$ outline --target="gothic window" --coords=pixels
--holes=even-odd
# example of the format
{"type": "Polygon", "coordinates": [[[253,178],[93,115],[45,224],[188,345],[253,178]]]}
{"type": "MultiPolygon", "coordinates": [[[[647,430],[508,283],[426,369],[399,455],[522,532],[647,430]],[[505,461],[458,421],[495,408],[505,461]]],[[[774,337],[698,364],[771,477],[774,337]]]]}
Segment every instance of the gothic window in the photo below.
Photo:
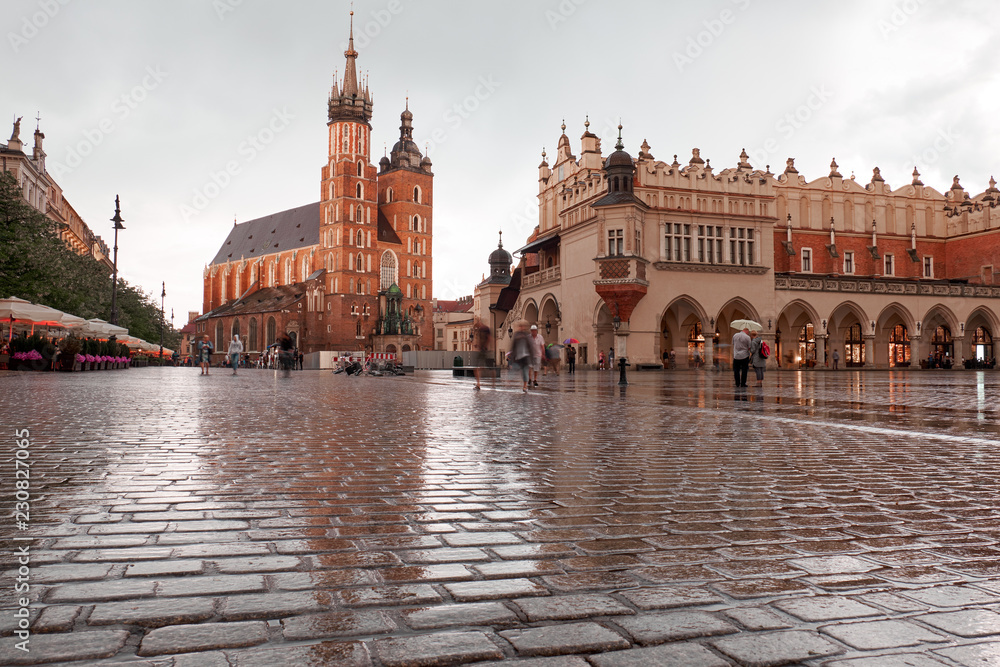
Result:
{"type": "Polygon", "coordinates": [[[392,188],[387,188],[385,192],[385,202],[390,204],[393,200],[393,192],[392,188]]]}
{"type": "Polygon", "coordinates": [[[250,318],[249,322],[248,351],[254,351],[258,349],[258,340],[257,320],[254,318],[250,318]]]}
{"type": "Polygon", "coordinates": [[[238,318],[234,318],[232,325],[232,335],[237,336],[241,334],[240,326],[238,318]]]}
{"type": "Polygon", "coordinates": [[[421,231],[420,224],[420,218],[417,214],[413,217],[413,221],[412,230],[414,231],[419,232],[421,231]]]}
{"type": "Polygon", "coordinates": [[[358,205],[356,211],[357,217],[357,221],[359,222],[363,222],[364,220],[363,212],[362,207],[361,205],[358,205]]]}
{"type": "Polygon", "coordinates": [[[223,350],[223,344],[225,340],[225,336],[223,324],[221,320],[218,320],[216,328],[216,336],[215,349],[219,351],[223,350]]]}
{"type": "Polygon", "coordinates": [[[356,265],[356,269],[359,273],[364,271],[364,260],[363,256],[360,252],[357,257],[356,265]]]}
{"type": "Polygon", "coordinates": [[[356,245],[359,247],[364,247],[364,235],[362,230],[358,230],[356,240],[356,245]]]}
{"type": "Polygon", "coordinates": [[[357,173],[358,177],[363,176],[363,161],[359,160],[357,164],[357,173]]]}
{"type": "Polygon", "coordinates": [[[301,265],[301,279],[304,280],[308,277],[309,273],[308,269],[309,267],[309,263],[307,258],[303,258],[301,265]]]}
{"type": "Polygon", "coordinates": [[[293,282],[293,278],[292,263],[290,259],[286,259],[285,263],[284,280],[284,284],[290,284],[293,282]]]}
{"type": "Polygon", "coordinates": [[[413,193],[413,201],[416,203],[421,203],[421,191],[419,186],[415,186],[413,193]]]}
{"type": "Polygon", "coordinates": [[[361,183],[358,183],[356,187],[356,198],[358,199],[362,199],[363,197],[363,187],[361,183]]]}
{"type": "Polygon", "coordinates": [[[272,316],[267,320],[265,337],[266,345],[269,346],[273,345],[276,341],[276,325],[275,318],[272,316]]]}

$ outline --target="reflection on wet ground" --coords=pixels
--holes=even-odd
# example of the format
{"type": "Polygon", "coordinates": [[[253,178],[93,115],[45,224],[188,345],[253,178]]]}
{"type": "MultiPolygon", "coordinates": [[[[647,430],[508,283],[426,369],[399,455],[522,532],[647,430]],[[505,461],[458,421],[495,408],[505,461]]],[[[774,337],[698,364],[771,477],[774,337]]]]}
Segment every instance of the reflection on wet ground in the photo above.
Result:
{"type": "MultiPolygon", "coordinates": [[[[976,665],[1000,662],[1000,525],[996,493],[1000,445],[994,406],[1000,375],[978,371],[768,373],[765,388],[734,389],[728,373],[631,373],[628,388],[617,386],[617,374],[590,372],[542,378],[542,387],[525,395],[507,377],[474,393],[471,381],[436,372],[401,378],[351,378],[308,371],[284,378],[263,370],[200,377],[194,369],[134,369],[107,373],[1,375],[5,423],[31,431],[32,511],[31,654],[17,651],[14,585],[0,589],[0,665],[132,660],[129,664],[231,664],[429,665],[526,661],[536,656],[568,656],[557,665],[976,665]]],[[[16,574],[7,548],[5,581],[16,574]]],[[[12,471],[13,438],[2,455],[12,471]]],[[[5,535],[22,535],[7,519],[5,535]]]]}

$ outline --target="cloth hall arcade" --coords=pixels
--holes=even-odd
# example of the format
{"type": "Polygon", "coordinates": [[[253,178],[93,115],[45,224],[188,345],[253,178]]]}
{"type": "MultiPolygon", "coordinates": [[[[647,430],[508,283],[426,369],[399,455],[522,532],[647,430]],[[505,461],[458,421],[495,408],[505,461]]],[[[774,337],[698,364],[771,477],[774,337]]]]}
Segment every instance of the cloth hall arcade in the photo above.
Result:
{"type": "Polygon", "coordinates": [[[846,366],[883,367],[916,366],[930,356],[942,364],[995,357],[992,339],[998,329],[1000,250],[1000,193],[993,178],[978,195],[966,191],[957,175],[944,193],[923,183],[915,168],[911,182],[892,189],[875,167],[867,184],[843,177],[834,159],[828,174],[808,181],[789,158],[781,174],[753,168],[743,150],[734,166],[716,170],[695,148],[687,162],[657,160],[645,140],[634,159],[624,149],[620,127],[618,149],[604,158],[599,140],[585,123],[579,158],[573,154],[564,123],[553,164],[544,155],[539,168],[539,224],[522,248],[512,283],[520,287],[496,333],[502,339],[513,321],[521,318],[551,326],[551,339],[579,338],[579,363],[592,363],[611,347],[634,364],[663,364],[672,350],[679,366],[729,360],[730,321],[747,317],[763,324],[762,336],[774,351],[768,364],[789,367],[825,365],[835,349],[846,366]]]}

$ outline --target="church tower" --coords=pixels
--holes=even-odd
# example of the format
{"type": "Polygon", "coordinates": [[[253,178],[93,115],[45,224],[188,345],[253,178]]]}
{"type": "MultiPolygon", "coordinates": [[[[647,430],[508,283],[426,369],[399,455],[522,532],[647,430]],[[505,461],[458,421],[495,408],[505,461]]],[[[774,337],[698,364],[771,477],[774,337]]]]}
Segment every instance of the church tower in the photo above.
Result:
{"type": "Polygon", "coordinates": [[[414,334],[421,349],[433,349],[432,303],[432,238],[433,176],[431,160],[421,154],[413,138],[413,113],[408,109],[408,102],[400,117],[400,136],[389,154],[381,159],[379,165],[379,206],[380,222],[397,235],[399,245],[386,247],[385,253],[398,253],[397,258],[383,257],[386,262],[397,261],[397,282],[402,301],[401,306],[403,317],[411,320],[414,334]]]}
{"type": "Polygon", "coordinates": [[[335,76],[328,106],[328,163],[323,166],[321,177],[319,262],[313,267],[326,269],[325,288],[329,320],[339,331],[331,330],[332,340],[339,343],[352,342],[371,333],[367,318],[373,319],[378,289],[377,222],[377,173],[370,161],[372,98],[366,82],[359,82],[356,67],[357,52],[353,40],[353,12],[351,12],[351,24],[342,83],[335,76]]]}

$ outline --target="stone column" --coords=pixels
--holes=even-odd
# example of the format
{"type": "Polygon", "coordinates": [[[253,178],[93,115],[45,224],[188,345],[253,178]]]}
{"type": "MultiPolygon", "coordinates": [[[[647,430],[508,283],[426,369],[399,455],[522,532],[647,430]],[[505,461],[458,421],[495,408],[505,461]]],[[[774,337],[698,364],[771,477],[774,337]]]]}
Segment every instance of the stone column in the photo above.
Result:
{"type": "Polygon", "coordinates": [[[770,350],[770,355],[766,361],[766,370],[775,370],[778,368],[777,363],[777,352],[774,332],[762,332],[758,334],[762,341],[767,343],[770,350]]]}
{"type": "Polygon", "coordinates": [[[828,336],[825,334],[815,334],[816,348],[816,360],[817,368],[825,367],[826,348],[826,344],[828,336]]]}
{"type": "Polygon", "coordinates": [[[966,341],[964,336],[953,336],[953,340],[954,358],[952,359],[954,368],[963,367],[960,365],[963,358],[968,359],[972,356],[966,346],[966,341]]]}
{"type": "Polygon", "coordinates": [[[875,334],[863,334],[863,338],[865,347],[865,359],[864,368],[876,368],[875,357],[875,334]]]}
{"type": "Polygon", "coordinates": [[[704,363],[706,368],[711,368],[714,361],[714,336],[706,336],[704,343],[704,363]]]}
{"type": "Polygon", "coordinates": [[[920,364],[923,358],[921,347],[921,336],[911,336],[910,340],[911,362],[910,369],[917,369],[922,368],[920,364]]]}

